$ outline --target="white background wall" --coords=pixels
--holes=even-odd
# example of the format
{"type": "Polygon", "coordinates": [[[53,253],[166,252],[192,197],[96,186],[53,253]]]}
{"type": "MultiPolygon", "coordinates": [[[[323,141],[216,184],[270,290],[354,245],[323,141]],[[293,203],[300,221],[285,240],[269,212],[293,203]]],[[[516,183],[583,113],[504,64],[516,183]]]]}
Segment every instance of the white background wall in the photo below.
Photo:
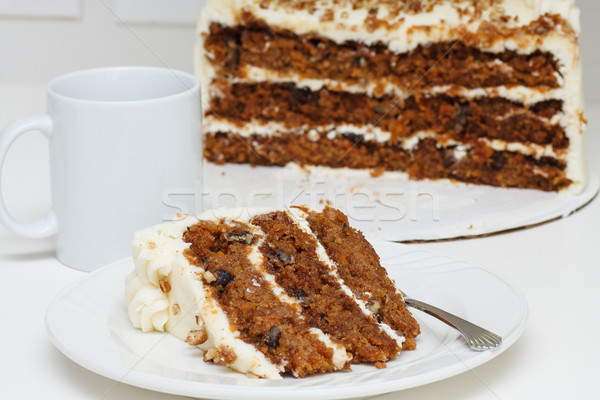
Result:
{"type": "MultiPolygon", "coordinates": [[[[195,40],[195,22],[197,15],[205,0],[0,0],[0,81],[47,81],[58,75],[78,69],[111,65],[155,65],[193,71],[192,51],[195,40]]],[[[600,8],[600,0],[576,0],[582,12],[582,34],[581,39],[584,64],[585,93],[588,100],[600,100],[600,23],[598,19],[600,8]]]]}

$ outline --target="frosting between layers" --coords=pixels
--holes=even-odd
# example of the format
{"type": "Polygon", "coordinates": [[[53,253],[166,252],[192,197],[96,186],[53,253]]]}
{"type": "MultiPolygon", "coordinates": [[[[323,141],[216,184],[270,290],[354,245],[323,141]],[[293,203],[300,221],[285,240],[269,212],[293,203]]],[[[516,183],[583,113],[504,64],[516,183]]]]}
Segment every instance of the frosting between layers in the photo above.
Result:
{"type": "MultiPolygon", "coordinates": [[[[212,133],[227,132],[242,137],[248,138],[254,135],[261,136],[276,136],[288,134],[307,135],[315,141],[319,140],[321,134],[325,134],[329,140],[339,135],[350,134],[360,136],[366,141],[384,143],[390,140],[392,134],[376,126],[347,124],[331,125],[318,127],[310,126],[294,129],[287,128],[284,124],[277,122],[249,122],[241,126],[210,116],[205,119],[205,133],[212,133]]],[[[480,138],[479,140],[497,151],[502,151],[506,150],[534,156],[535,158],[548,157],[563,159],[563,154],[555,152],[551,144],[543,145],[532,143],[510,142],[497,139],[480,138]]],[[[470,145],[447,138],[433,131],[428,130],[417,132],[401,140],[401,147],[406,150],[413,150],[418,144],[419,140],[428,138],[441,139],[438,147],[446,147],[461,144],[470,149],[470,145]]]]}
{"type": "MultiPolygon", "coordinates": [[[[393,95],[400,98],[411,95],[412,91],[403,89],[384,79],[367,82],[365,85],[348,83],[330,79],[317,79],[305,78],[293,72],[284,73],[277,71],[249,65],[239,67],[242,76],[247,78],[234,78],[230,79],[231,84],[248,84],[268,82],[273,83],[294,83],[296,87],[309,89],[313,91],[318,91],[324,88],[335,91],[366,94],[372,97],[380,97],[384,95],[393,95]]],[[[489,97],[500,97],[527,105],[561,97],[565,94],[561,88],[532,87],[518,86],[503,86],[472,88],[460,87],[453,85],[441,85],[420,89],[419,92],[428,95],[444,94],[450,91],[452,95],[466,98],[489,97]]],[[[557,74],[557,82],[564,82],[563,77],[557,74]]],[[[218,93],[211,93],[211,97],[217,97],[218,93]]]]}

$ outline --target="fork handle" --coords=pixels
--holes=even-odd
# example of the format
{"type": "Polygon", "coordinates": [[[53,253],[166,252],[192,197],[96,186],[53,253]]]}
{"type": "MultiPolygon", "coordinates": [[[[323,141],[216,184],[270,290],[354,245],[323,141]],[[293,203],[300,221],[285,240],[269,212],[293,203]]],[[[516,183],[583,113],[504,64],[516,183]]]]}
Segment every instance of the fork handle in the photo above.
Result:
{"type": "Polygon", "coordinates": [[[488,348],[480,348],[477,338],[483,335],[488,338],[492,338],[497,341],[501,341],[501,337],[481,327],[450,313],[422,301],[410,298],[404,298],[405,302],[407,306],[410,306],[422,311],[438,319],[459,331],[473,350],[485,350],[488,348]]]}

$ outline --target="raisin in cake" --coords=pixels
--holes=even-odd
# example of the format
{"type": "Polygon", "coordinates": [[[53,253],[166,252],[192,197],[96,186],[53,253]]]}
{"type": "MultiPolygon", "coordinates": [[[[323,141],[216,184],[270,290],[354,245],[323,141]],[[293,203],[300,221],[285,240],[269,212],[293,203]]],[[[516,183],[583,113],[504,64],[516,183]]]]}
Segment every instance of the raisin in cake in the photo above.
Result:
{"type": "Polygon", "coordinates": [[[579,40],[579,11],[572,0],[314,0],[210,0],[199,20],[199,39],[196,58],[198,76],[203,82],[205,157],[212,162],[269,165],[299,164],[406,172],[413,179],[449,179],[477,184],[578,193],[587,182],[582,137],[584,127],[579,40]]]}
{"type": "Polygon", "coordinates": [[[259,212],[246,209],[229,210],[209,219],[187,217],[179,221],[165,223],[136,233],[133,248],[134,270],[126,280],[126,293],[129,315],[135,327],[148,331],[166,331],[204,351],[204,360],[227,366],[237,371],[264,378],[276,378],[286,373],[298,377],[350,368],[350,363],[383,363],[397,356],[401,351],[415,348],[419,326],[407,309],[401,295],[387,275],[372,247],[359,232],[349,226],[345,215],[331,207],[318,212],[305,208],[292,208],[286,211],[259,212]]]}

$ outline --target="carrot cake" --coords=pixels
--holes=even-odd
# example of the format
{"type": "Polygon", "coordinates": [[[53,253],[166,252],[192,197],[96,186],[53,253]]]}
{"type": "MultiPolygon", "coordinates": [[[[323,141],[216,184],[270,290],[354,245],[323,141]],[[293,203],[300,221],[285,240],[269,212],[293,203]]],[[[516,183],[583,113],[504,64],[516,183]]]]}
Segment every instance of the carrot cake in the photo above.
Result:
{"type": "Polygon", "coordinates": [[[572,0],[210,0],[199,18],[196,69],[203,86],[205,158],[214,163],[248,163],[256,165],[284,165],[292,163],[330,167],[402,171],[414,179],[443,179],[504,187],[530,188],[548,191],[580,192],[587,181],[582,138],[584,127],[579,37],[579,11],[572,0]]]}
{"type": "Polygon", "coordinates": [[[302,207],[282,211],[242,209],[218,210],[200,218],[188,216],[178,221],[165,223],[137,232],[133,244],[134,271],[126,279],[126,298],[130,318],[134,326],[144,331],[167,331],[203,351],[204,360],[224,365],[242,373],[265,378],[277,378],[284,374],[299,377],[340,370],[349,370],[352,363],[371,363],[380,368],[402,351],[415,349],[419,326],[406,307],[402,297],[379,262],[379,257],[360,232],[349,226],[347,216],[329,206],[320,212],[302,207]]]}

